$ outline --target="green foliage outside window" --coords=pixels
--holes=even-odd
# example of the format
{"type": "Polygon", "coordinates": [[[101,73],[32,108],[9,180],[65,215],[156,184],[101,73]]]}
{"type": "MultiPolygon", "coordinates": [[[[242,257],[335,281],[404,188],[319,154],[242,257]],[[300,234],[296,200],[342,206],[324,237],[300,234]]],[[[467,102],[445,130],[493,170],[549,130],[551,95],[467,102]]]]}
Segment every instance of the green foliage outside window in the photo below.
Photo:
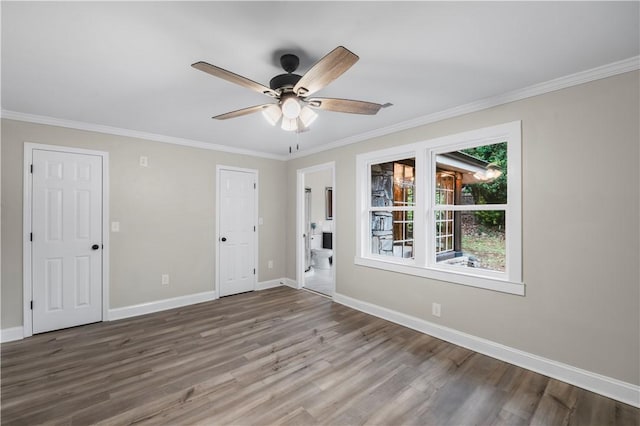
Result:
{"type": "MultiPolygon", "coordinates": [[[[475,204],[507,204],[507,142],[494,144],[481,146],[462,150],[462,152],[477,158],[496,165],[502,173],[500,176],[492,181],[466,185],[466,190],[470,191],[473,197],[475,204]]],[[[505,222],[504,211],[477,211],[475,214],[480,224],[494,230],[500,230],[505,222]]]]}

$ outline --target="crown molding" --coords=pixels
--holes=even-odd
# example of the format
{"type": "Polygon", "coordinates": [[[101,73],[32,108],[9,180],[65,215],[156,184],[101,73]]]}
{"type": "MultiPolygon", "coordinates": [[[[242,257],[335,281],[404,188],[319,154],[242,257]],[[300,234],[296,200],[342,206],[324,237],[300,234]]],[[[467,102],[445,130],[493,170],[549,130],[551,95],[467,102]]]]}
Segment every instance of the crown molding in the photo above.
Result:
{"type": "Polygon", "coordinates": [[[635,56],[630,58],[548,81],[483,99],[392,125],[342,139],[311,149],[291,154],[288,159],[300,158],[328,150],[379,137],[467,114],[559,90],[640,69],[640,56],[635,56]]]}
{"type": "Polygon", "coordinates": [[[49,125],[74,129],[141,139],[183,146],[189,147],[257,157],[286,161],[288,156],[276,155],[257,151],[234,148],[229,146],[157,134],[91,123],[69,120],[46,116],[30,114],[2,109],[1,114],[1,118],[33,123],[49,125]]]}
{"type": "Polygon", "coordinates": [[[234,148],[229,146],[150,133],[127,129],[24,113],[2,109],[0,117],[15,120],[123,136],[203,149],[285,161],[296,159],[359,142],[471,113],[516,101],[540,95],[640,69],[640,55],[566,76],[512,91],[496,96],[490,97],[381,128],[334,141],[321,146],[287,155],[277,155],[257,151],[234,148]]]}

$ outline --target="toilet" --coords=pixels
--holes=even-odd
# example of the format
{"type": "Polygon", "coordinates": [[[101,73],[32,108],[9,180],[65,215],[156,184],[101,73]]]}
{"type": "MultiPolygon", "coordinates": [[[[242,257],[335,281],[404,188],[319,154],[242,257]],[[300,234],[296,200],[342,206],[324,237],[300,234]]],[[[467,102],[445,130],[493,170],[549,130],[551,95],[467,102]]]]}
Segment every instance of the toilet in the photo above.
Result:
{"type": "Polygon", "coordinates": [[[319,234],[313,234],[310,238],[311,258],[313,266],[318,269],[330,269],[331,267],[329,260],[333,255],[333,250],[323,248],[323,235],[319,234]]]}

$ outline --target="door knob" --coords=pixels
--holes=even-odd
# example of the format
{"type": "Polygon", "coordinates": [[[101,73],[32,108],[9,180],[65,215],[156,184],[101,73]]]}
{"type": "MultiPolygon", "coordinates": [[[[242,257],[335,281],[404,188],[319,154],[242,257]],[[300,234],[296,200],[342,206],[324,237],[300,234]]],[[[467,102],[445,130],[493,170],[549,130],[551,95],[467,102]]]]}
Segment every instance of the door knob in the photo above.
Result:
{"type": "Polygon", "coordinates": [[[223,242],[227,241],[227,238],[226,237],[222,237],[221,240],[223,242]]]}
{"type": "Polygon", "coordinates": [[[95,244],[91,246],[91,249],[93,250],[97,250],[101,247],[97,244],[95,244]]]}

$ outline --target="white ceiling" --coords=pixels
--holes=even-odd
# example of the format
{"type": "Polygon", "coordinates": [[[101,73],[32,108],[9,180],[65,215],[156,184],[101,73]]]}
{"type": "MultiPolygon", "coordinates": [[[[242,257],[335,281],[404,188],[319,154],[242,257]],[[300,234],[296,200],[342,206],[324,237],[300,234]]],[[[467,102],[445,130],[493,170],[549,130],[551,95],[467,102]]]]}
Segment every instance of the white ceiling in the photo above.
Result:
{"type": "Polygon", "coordinates": [[[136,131],[279,156],[287,154],[289,146],[299,144],[301,151],[321,149],[323,145],[353,138],[434,113],[639,55],[639,2],[233,2],[2,2],[2,110],[6,112],[29,114],[136,131]],[[316,96],[346,98],[393,104],[373,117],[322,111],[309,132],[296,135],[268,125],[260,113],[225,121],[211,120],[211,116],[270,101],[267,97],[193,69],[189,65],[201,59],[266,85],[273,76],[283,72],[278,63],[279,54],[290,51],[301,56],[300,74],[338,45],[343,45],[361,57],[358,63],[316,96]]]}

